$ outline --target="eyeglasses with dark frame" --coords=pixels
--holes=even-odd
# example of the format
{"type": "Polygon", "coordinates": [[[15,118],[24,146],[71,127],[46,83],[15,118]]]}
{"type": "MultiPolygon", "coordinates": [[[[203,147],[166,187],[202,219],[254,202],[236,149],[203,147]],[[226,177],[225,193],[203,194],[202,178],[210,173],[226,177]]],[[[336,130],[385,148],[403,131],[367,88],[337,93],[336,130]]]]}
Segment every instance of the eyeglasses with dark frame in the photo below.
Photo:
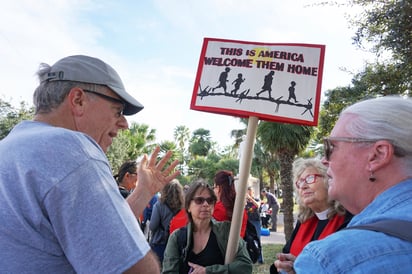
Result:
{"type": "Polygon", "coordinates": [[[122,105],[123,109],[122,108],[122,113],[126,105],[124,101],[120,99],[115,98],[101,93],[94,91],[85,89],[81,89],[85,92],[90,93],[96,95],[101,98],[111,102],[117,103],[122,105]]]}
{"type": "Polygon", "coordinates": [[[378,141],[381,139],[371,139],[363,138],[345,137],[328,137],[323,139],[324,147],[324,155],[326,160],[329,161],[334,148],[334,145],[331,143],[335,141],[340,142],[359,143],[373,143],[378,141]]]}
{"type": "Polygon", "coordinates": [[[299,189],[306,183],[307,185],[315,183],[317,178],[320,177],[324,178],[324,175],[320,174],[310,174],[305,177],[305,178],[297,180],[295,183],[295,184],[298,190],[299,189]]]}
{"type": "Polygon", "coordinates": [[[212,197],[206,197],[208,198],[202,197],[195,197],[191,199],[198,205],[202,205],[205,201],[210,205],[215,204],[216,200],[212,197]]]}

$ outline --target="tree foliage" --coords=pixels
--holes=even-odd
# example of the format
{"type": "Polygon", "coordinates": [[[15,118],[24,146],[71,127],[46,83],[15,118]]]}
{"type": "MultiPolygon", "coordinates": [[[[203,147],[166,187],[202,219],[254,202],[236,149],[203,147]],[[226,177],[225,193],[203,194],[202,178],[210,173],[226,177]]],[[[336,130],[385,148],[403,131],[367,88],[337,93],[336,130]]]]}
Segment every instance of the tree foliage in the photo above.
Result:
{"type": "Polygon", "coordinates": [[[6,137],[12,129],[18,123],[23,120],[31,120],[34,115],[34,108],[28,106],[26,102],[22,101],[19,108],[13,107],[10,102],[5,101],[0,98],[0,140],[6,137]]]}
{"type": "Polygon", "coordinates": [[[381,88],[384,93],[393,94],[403,94],[411,92],[412,84],[412,1],[408,0],[350,0],[350,4],[362,7],[363,12],[357,17],[352,17],[351,23],[357,28],[353,39],[356,46],[363,48],[369,48],[375,54],[377,58],[383,60],[378,62],[371,68],[367,68],[365,72],[369,75],[369,83],[375,83],[375,87],[381,88]]]}
{"type": "Polygon", "coordinates": [[[178,148],[177,155],[178,160],[179,158],[179,169],[182,174],[186,173],[185,172],[185,168],[188,160],[188,151],[187,153],[188,147],[188,143],[190,136],[190,132],[189,128],[183,125],[179,125],[181,126],[176,126],[174,130],[174,138],[178,148]]]}
{"type": "Polygon", "coordinates": [[[191,177],[191,181],[196,179],[198,178],[202,178],[207,179],[209,183],[212,183],[212,180],[215,174],[217,169],[216,164],[216,162],[210,160],[203,156],[200,156],[190,161],[189,166],[189,176],[191,177]]]}
{"type": "Polygon", "coordinates": [[[353,40],[358,47],[364,49],[369,48],[376,56],[376,63],[366,63],[363,70],[354,75],[351,83],[345,87],[340,87],[330,90],[325,93],[326,99],[320,112],[319,125],[315,139],[319,144],[322,138],[329,135],[337,119],[340,112],[346,107],[360,100],[376,97],[398,94],[404,96],[411,96],[412,80],[412,2],[401,0],[348,0],[347,4],[349,5],[362,7],[363,12],[357,17],[352,16],[350,21],[356,29],[353,40]]]}
{"type": "Polygon", "coordinates": [[[144,124],[140,124],[133,122],[127,130],[123,130],[118,132],[118,136],[114,139],[112,144],[109,148],[106,154],[111,166],[114,173],[116,173],[118,169],[125,161],[130,160],[136,160],[144,154],[148,154],[152,152],[155,146],[154,142],[156,137],[155,135],[156,131],[155,129],[150,129],[148,125],[144,124]]]}
{"type": "Polygon", "coordinates": [[[264,148],[261,142],[258,137],[255,143],[254,148],[254,153],[252,161],[251,172],[253,174],[259,179],[260,183],[260,189],[267,187],[266,180],[269,176],[269,188],[272,190],[278,190],[280,186],[276,183],[279,176],[279,171],[280,169],[279,164],[279,160],[277,155],[268,150],[264,149],[264,148]]]}
{"type": "Polygon", "coordinates": [[[202,128],[199,128],[192,133],[192,138],[191,136],[189,150],[192,156],[195,158],[199,156],[207,156],[212,146],[212,144],[210,138],[210,131],[202,128]]]}
{"type": "Polygon", "coordinates": [[[117,174],[118,171],[120,167],[126,160],[130,160],[128,151],[129,152],[130,143],[129,136],[124,132],[126,131],[119,131],[117,137],[113,139],[112,145],[111,145],[106,153],[106,155],[110,164],[113,174],[117,174]]]}
{"type": "Polygon", "coordinates": [[[258,127],[257,131],[257,135],[264,149],[273,155],[277,155],[279,161],[280,169],[281,187],[283,195],[283,200],[282,207],[284,211],[284,225],[285,237],[287,241],[290,239],[292,234],[294,221],[293,214],[293,207],[294,205],[293,196],[292,165],[296,155],[306,147],[309,142],[312,130],[312,128],[308,126],[268,122],[261,122],[258,127]]]}
{"type": "Polygon", "coordinates": [[[408,0],[351,0],[348,4],[362,7],[363,12],[358,17],[352,18],[351,22],[358,28],[353,38],[356,45],[360,47],[365,47],[372,46],[372,51],[378,55],[386,51],[391,53],[392,60],[401,62],[406,65],[412,63],[412,2],[408,0]]]}

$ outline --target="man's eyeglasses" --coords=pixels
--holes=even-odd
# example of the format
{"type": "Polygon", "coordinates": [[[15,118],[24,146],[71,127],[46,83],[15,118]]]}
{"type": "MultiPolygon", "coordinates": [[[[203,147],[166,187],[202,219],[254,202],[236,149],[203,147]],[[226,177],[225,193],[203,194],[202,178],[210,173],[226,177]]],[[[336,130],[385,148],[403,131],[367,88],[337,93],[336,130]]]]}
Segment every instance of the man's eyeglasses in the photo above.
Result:
{"type": "Polygon", "coordinates": [[[84,89],[83,90],[84,92],[91,93],[98,96],[99,97],[108,101],[120,104],[123,106],[123,110],[125,107],[125,102],[123,100],[119,99],[109,96],[106,95],[95,91],[84,89]]]}
{"type": "Polygon", "coordinates": [[[324,145],[324,155],[326,160],[329,161],[334,148],[334,145],[331,143],[334,141],[342,142],[357,143],[363,143],[361,142],[369,143],[373,143],[379,141],[379,139],[356,138],[348,137],[329,137],[323,139],[324,145]]]}
{"type": "Polygon", "coordinates": [[[321,174],[309,174],[304,178],[300,179],[295,182],[297,189],[300,189],[305,183],[309,185],[310,184],[312,184],[316,182],[317,177],[325,177],[321,174]]]}
{"type": "Polygon", "coordinates": [[[211,197],[203,198],[205,197],[194,197],[192,200],[198,205],[202,205],[205,201],[210,205],[215,204],[215,199],[211,197]]]}

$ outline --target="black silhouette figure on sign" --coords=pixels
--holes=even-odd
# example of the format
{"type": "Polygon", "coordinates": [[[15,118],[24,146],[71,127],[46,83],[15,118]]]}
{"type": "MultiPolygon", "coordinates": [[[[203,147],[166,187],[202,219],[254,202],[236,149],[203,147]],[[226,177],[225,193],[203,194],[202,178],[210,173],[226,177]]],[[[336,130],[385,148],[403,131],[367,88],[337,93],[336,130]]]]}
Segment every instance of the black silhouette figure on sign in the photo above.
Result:
{"type": "Polygon", "coordinates": [[[293,81],[291,81],[290,85],[291,83],[291,85],[288,90],[289,90],[289,97],[287,101],[289,102],[291,99],[295,99],[294,100],[296,104],[298,102],[296,98],[295,91],[295,87],[296,83],[293,81]]]}
{"type": "Polygon", "coordinates": [[[232,95],[236,95],[236,94],[240,87],[241,83],[242,83],[246,80],[243,78],[241,77],[243,77],[241,73],[239,73],[237,78],[231,83],[234,84],[235,90],[234,88],[231,92],[232,95]]]}
{"type": "Polygon", "coordinates": [[[228,74],[230,70],[230,68],[228,67],[226,67],[225,71],[220,74],[219,79],[219,85],[213,88],[212,91],[214,91],[218,88],[223,88],[226,95],[226,93],[227,87],[226,82],[228,82],[227,77],[228,79],[228,74]]]}
{"type": "Polygon", "coordinates": [[[272,87],[273,76],[275,73],[274,71],[270,71],[265,77],[264,80],[264,84],[261,91],[257,93],[258,98],[260,94],[266,91],[268,91],[269,95],[269,98],[272,98],[271,93],[272,89],[271,85],[272,87]]]}

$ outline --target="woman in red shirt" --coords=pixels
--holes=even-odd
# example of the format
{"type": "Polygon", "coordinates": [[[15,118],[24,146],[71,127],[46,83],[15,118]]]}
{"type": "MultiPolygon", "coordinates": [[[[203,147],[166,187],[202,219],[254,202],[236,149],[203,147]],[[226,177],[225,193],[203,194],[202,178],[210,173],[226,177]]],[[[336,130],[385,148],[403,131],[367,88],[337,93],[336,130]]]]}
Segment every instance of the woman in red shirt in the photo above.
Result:
{"type": "MultiPolygon", "coordinates": [[[[217,172],[214,178],[214,191],[218,199],[215,205],[213,216],[214,219],[218,221],[231,221],[232,217],[235,200],[236,196],[236,192],[234,184],[234,177],[232,171],[223,170],[218,172],[217,172]]],[[[246,210],[244,210],[243,215],[242,226],[240,232],[240,236],[243,238],[245,234],[248,216],[246,210]]]]}
{"type": "Polygon", "coordinates": [[[319,159],[309,158],[311,159],[300,159],[294,160],[293,167],[293,173],[299,206],[298,219],[290,239],[284,247],[282,253],[276,255],[278,259],[270,268],[270,274],[277,273],[276,267],[286,272],[290,272],[293,268],[294,261],[301,251],[309,242],[322,239],[347,226],[353,215],[346,211],[340,203],[334,200],[328,199],[328,182],[327,169],[319,159]]]}

